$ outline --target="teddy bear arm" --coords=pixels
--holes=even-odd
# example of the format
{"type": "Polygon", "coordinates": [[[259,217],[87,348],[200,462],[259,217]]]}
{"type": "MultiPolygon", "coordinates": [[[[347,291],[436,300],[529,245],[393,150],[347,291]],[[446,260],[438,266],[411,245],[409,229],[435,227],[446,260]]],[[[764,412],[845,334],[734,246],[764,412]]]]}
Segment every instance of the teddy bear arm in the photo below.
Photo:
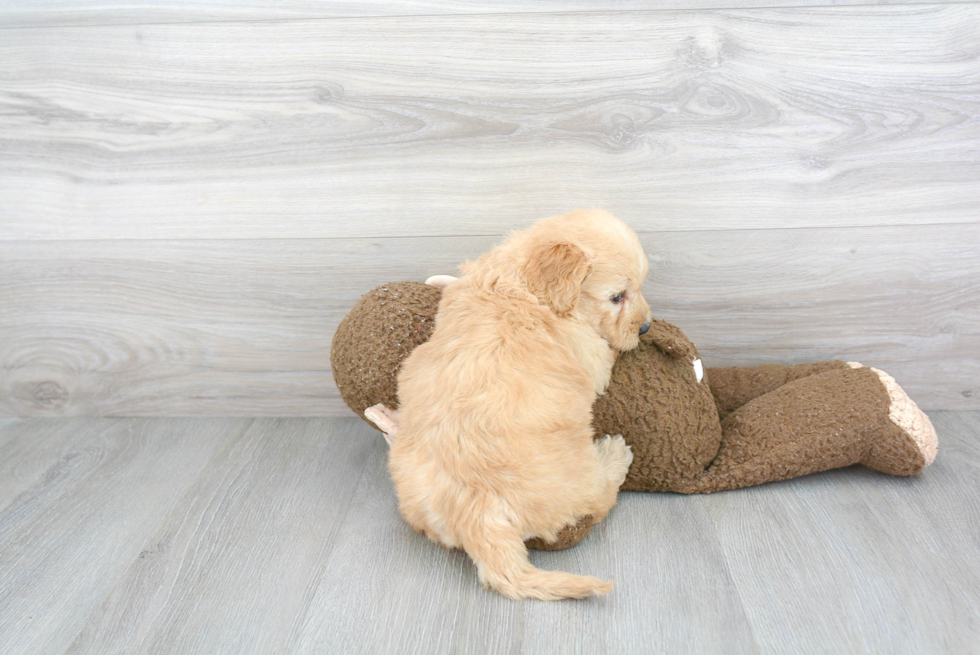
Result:
{"type": "Polygon", "coordinates": [[[707,368],[707,379],[721,419],[753,400],[793,381],[832,370],[840,370],[848,368],[847,364],[841,361],[826,361],[820,362],[790,365],[765,365],[750,367],[707,368]]]}

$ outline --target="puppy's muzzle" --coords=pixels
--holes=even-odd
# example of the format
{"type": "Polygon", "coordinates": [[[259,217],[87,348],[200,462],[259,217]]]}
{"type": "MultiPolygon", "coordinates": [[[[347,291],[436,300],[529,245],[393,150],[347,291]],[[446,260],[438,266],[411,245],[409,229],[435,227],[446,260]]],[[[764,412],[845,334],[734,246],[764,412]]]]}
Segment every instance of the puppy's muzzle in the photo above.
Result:
{"type": "Polygon", "coordinates": [[[648,321],[641,326],[639,330],[639,334],[642,335],[646,333],[649,330],[651,323],[648,321]]]}

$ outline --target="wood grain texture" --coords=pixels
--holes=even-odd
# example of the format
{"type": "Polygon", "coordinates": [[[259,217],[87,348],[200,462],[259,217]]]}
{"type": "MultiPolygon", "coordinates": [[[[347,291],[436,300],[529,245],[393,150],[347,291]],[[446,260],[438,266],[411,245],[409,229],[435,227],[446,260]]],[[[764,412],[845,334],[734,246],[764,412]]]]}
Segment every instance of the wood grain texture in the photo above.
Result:
{"type": "Polygon", "coordinates": [[[289,645],[317,587],[319,577],[333,548],[351,538],[340,527],[352,507],[351,498],[361,478],[370,441],[348,423],[327,423],[310,420],[268,420],[255,422],[240,438],[227,441],[195,484],[147,539],[147,546],[71,644],[66,653],[245,653],[297,652],[289,645]]]}
{"type": "Polygon", "coordinates": [[[884,476],[863,468],[840,469],[817,476],[746,489],[744,493],[720,494],[709,510],[759,646],[765,652],[778,652],[785,647],[788,628],[799,643],[791,650],[802,653],[828,653],[827,643],[850,643],[849,651],[893,653],[970,652],[976,645],[975,629],[980,617],[980,577],[975,567],[962,565],[980,543],[980,504],[974,492],[980,482],[977,458],[980,430],[977,414],[940,413],[935,417],[940,440],[940,458],[916,480],[884,476]],[[956,518],[951,517],[946,493],[955,494],[956,518]],[[834,606],[835,611],[813,611],[834,606]]]}
{"type": "Polygon", "coordinates": [[[713,498],[628,492],[621,495],[617,507],[580,545],[569,551],[535,553],[533,560],[541,568],[582,571],[618,581],[611,594],[595,602],[560,605],[528,603],[524,625],[537,628],[524,633],[524,652],[601,653],[760,653],[737,586],[732,578],[728,560],[719,543],[708,514],[713,498]]]}
{"type": "Polygon", "coordinates": [[[375,653],[520,652],[519,642],[524,623],[524,606],[482,589],[473,565],[462,552],[446,550],[411,530],[398,514],[396,497],[387,469],[387,447],[379,433],[358,421],[352,431],[371,444],[371,452],[343,523],[338,528],[340,538],[317,579],[316,590],[290,649],[295,652],[314,653],[324,652],[375,653]],[[363,618],[368,617],[375,628],[367,628],[363,618]]]}
{"type": "Polygon", "coordinates": [[[651,256],[651,276],[645,292],[656,314],[678,325],[695,341],[708,366],[740,366],[771,363],[797,363],[835,359],[858,361],[889,371],[915,400],[927,409],[972,409],[978,407],[980,369],[980,278],[977,274],[980,225],[876,229],[713,232],[651,238],[646,244],[651,256]]]}
{"type": "MultiPolygon", "coordinates": [[[[383,283],[455,272],[456,263],[479,255],[499,239],[492,237],[390,239],[101,242],[25,242],[0,245],[0,416],[52,415],[349,415],[332,382],[328,350],[335,326],[363,293],[383,283]]],[[[980,260],[976,256],[980,224],[875,228],[642,233],[652,270],[644,291],[656,315],[676,323],[695,340],[706,362],[713,366],[812,361],[833,358],[861,361],[888,370],[924,408],[974,408],[980,395],[980,260]]]]}
{"type": "Polygon", "coordinates": [[[127,0],[105,0],[101,2],[80,4],[69,0],[9,0],[0,6],[0,29],[12,27],[48,27],[52,26],[176,23],[211,21],[244,21],[318,19],[348,17],[381,17],[413,15],[576,12],[698,9],[717,8],[782,7],[872,4],[894,4],[911,3],[916,0],[759,0],[617,0],[613,2],[597,2],[593,0],[536,0],[532,3],[515,0],[501,0],[497,2],[472,2],[465,0],[324,0],[294,0],[272,3],[255,0],[236,0],[232,2],[219,2],[203,0],[144,0],[137,5],[127,0]]]}
{"type": "Polygon", "coordinates": [[[5,429],[6,442],[2,459],[4,472],[17,470],[24,483],[12,490],[5,484],[4,493],[20,491],[0,512],[0,642],[9,653],[61,653],[142,550],[147,538],[186,489],[204,471],[221,440],[236,430],[233,422],[168,420],[148,422],[75,420],[70,422],[21,422],[5,429]]]}
{"type": "Polygon", "coordinates": [[[387,449],[381,436],[356,419],[244,420],[240,419],[28,420],[0,424],[0,444],[19,443],[15,450],[0,448],[0,472],[29,459],[51,472],[28,481],[14,504],[0,510],[0,642],[11,652],[125,653],[185,652],[230,653],[587,653],[660,652],[723,653],[877,653],[970,652],[980,637],[980,504],[974,492],[980,481],[980,412],[938,412],[933,416],[941,444],[937,461],[916,478],[893,478],[855,467],[758,487],[704,496],[629,493],[583,543],[568,551],[531,554],[537,566],[596,574],[618,580],[611,595],[579,602],[514,602],[480,588],[473,564],[459,551],[447,551],[413,532],[401,518],[386,467],[387,449]]]}
{"type": "Polygon", "coordinates": [[[980,7],[972,4],[775,9],[430,16],[6,30],[0,43],[0,208],[0,239],[144,239],[497,235],[536,218],[582,206],[603,205],[645,231],[976,222],[980,203],[980,156],[980,7]]]}
{"type": "Polygon", "coordinates": [[[0,464],[0,512],[14,501],[20,493],[35,484],[50,472],[53,460],[67,461],[77,454],[79,440],[92,437],[87,430],[80,431],[80,422],[48,420],[43,427],[38,424],[31,426],[23,424],[16,425],[11,421],[3,421],[0,425],[0,451],[4,452],[0,464]],[[40,432],[41,438],[36,440],[32,437],[40,432]]]}

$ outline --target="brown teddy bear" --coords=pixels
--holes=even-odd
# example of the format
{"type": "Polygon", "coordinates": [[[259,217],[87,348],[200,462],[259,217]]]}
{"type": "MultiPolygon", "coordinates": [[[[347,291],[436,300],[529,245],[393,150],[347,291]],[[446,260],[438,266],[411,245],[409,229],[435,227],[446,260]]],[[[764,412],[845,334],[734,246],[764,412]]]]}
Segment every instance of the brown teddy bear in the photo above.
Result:
{"type": "MultiPolygon", "coordinates": [[[[696,347],[676,326],[655,319],[635,350],[620,354],[606,392],[592,405],[596,435],[621,434],[632,449],[634,460],[621,490],[704,493],[745,487],[860,463],[890,475],[916,475],[934,460],[937,450],[936,432],[928,418],[886,372],[852,363],[834,361],[786,366],[771,365],[743,368],[703,368],[696,347]]],[[[335,382],[348,406],[391,439],[397,438],[397,372],[409,353],[432,335],[442,287],[454,278],[440,276],[430,284],[403,282],[384,285],[365,294],[339,325],[332,343],[331,360],[335,382]]],[[[553,544],[537,539],[527,541],[527,547],[552,550],[569,547],[585,537],[592,525],[590,517],[582,517],[576,525],[566,527],[553,544]]]]}

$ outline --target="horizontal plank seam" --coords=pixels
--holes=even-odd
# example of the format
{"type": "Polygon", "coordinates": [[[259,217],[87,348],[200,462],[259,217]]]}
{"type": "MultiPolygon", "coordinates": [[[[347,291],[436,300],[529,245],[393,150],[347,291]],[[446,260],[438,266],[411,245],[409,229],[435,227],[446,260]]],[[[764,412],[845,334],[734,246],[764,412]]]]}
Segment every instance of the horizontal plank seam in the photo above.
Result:
{"type": "MultiPolygon", "coordinates": [[[[0,246],[8,245],[49,243],[51,244],[96,242],[109,243],[124,243],[128,242],[147,243],[159,241],[172,243],[187,242],[201,243],[208,242],[240,242],[255,241],[278,242],[301,241],[346,241],[369,240],[502,238],[510,231],[498,233],[453,234],[441,234],[352,236],[268,237],[241,237],[219,238],[210,237],[192,238],[124,238],[118,239],[104,238],[54,239],[41,238],[31,239],[5,239],[0,236],[0,246]]],[[[931,223],[906,223],[863,225],[829,225],[803,226],[709,229],[681,229],[637,230],[638,235],[650,234],[717,233],[816,230],[828,230],[902,228],[930,228],[980,225],[980,217],[974,220],[931,223]]],[[[533,219],[529,219],[527,226],[533,224],[533,219]]]]}
{"type": "MultiPolygon", "coordinates": [[[[769,11],[796,11],[812,9],[826,9],[845,10],[875,8],[888,9],[954,5],[975,5],[974,0],[943,0],[945,1],[892,4],[870,3],[855,4],[783,5],[771,5],[742,7],[722,6],[683,8],[676,7],[652,9],[608,9],[585,11],[548,11],[415,14],[323,16],[284,18],[243,19],[239,18],[178,21],[65,24],[46,24],[11,26],[0,26],[0,31],[21,30],[73,29],[148,26],[215,24],[289,23],[346,20],[366,20],[481,17],[590,15],[687,13],[729,11],[734,12],[769,11]]],[[[0,21],[4,15],[0,11],[0,21]]]]}

